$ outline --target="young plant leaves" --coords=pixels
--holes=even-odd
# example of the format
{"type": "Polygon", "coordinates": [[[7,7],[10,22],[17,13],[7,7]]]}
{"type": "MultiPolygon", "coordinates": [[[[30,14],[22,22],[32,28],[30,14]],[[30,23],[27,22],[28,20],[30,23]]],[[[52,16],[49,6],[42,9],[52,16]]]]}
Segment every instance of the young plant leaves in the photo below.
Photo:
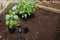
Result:
{"type": "Polygon", "coordinates": [[[17,15],[16,15],[14,15],[14,20],[17,20],[18,22],[19,18],[17,15]]]}
{"type": "Polygon", "coordinates": [[[9,21],[6,21],[6,25],[8,26],[9,25],[9,21]]]}
{"type": "Polygon", "coordinates": [[[5,15],[6,21],[10,19],[10,15],[6,15],[6,17],[5,15]]]}
{"type": "Polygon", "coordinates": [[[17,25],[18,23],[18,22],[14,20],[14,25],[17,25]]]}
{"type": "Polygon", "coordinates": [[[17,6],[16,4],[12,9],[12,10],[16,10],[17,6]]]}
{"type": "Polygon", "coordinates": [[[10,16],[13,12],[13,10],[10,10],[8,12],[10,16]]]}

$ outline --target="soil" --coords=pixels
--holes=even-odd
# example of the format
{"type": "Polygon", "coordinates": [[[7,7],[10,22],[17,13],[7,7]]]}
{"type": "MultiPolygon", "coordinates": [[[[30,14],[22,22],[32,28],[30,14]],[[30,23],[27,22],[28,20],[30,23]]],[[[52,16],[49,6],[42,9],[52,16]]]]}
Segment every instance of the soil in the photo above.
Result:
{"type": "Polygon", "coordinates": [[[9,33],[7,29],[9,27],[6,27],[5,22],[5,16],[8,10],[12,8],[11,7],[15,4],[11,4],[8,6],[9,7],[5,9],[5,12],[4,10],[0,16],[0,34],[2,37],[0,40],[60,40],[60,14],[49,11],[43,10],[44,9],[39,9],[34,12],[35,18],[29,18],[25,20],[20,20],[20,22],[22,29],[22,33],[19,33],[17,28],[16,26],[16,30],[15,33],[11,34],[9,33]],[[24,28],[27,27],[29,28],[29,32],[25,34],[24,32],[24,28]]]}

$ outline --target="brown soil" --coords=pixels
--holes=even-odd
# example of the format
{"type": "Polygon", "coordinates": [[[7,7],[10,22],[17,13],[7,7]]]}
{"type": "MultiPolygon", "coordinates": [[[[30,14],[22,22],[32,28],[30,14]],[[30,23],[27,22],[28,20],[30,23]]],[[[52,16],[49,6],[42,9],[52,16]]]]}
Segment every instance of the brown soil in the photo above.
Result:
{"type": "Polygon", "coordinates": [[[7,31],[7,28],[5,24],[5,17],[7,10],[9,10],[12,6],[14,4],[9,5],[9,6],[0,16],[0,35],[2,35],[4,37],[1,39],[0,40],[21,40],[19,39],[23,40],[21,39],[30,40],[60,40],[60,14],[51,12],[52,11],[46,11],[42,9],[39,9],[34,12],[35,18],[29,18],[26,20],[20,20],[20,24],[22,25],[22,29],[25,30],[24,29],[27,25],[29,29],[29,32],[26,34],[24,34],[24,30],[22,34],[21,32],[20,34],[17,30],[17,27],[15,33],[11,34],[10,35],[7,31]],[[7,33],[6,34],[6,32],[7,32],[7,33]]]}

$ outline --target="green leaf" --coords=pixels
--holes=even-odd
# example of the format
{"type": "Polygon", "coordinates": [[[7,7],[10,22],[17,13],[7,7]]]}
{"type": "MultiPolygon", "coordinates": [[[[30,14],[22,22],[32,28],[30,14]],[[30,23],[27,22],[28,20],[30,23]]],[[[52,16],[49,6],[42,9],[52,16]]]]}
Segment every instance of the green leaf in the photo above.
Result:
{"type": "Polygon", "coordinates": [[[14,15],[18,12],[16,11],[14,11],[13,14],[14,15]]]}
{"type": "Polygon", "coordinates": [[[10,29],[14,28],[12,27],[14,26],[9,26],[10,29]]]}
{"type": "Polygon", "coordinates": [[[16,10],[17,6],[16,4],[12,9],[12,10],[16,10]]]}
{"type": "Polygon", "coordinates": [[[6,21],[10,19],[10,15],[6,15],[6,17],[5,15],[6,21]]]}
{"type": "Polygon", "coordinates": [[[28,13],[29,17],[31,14],[29,11],[28,13]]]}
{"type": "Polygon", "coordinates": [[[13,12],[13,10],[9,10],[8,13],[11,15],[13,12]]]}
{"type": "Polygon", "coordinates": [[[9,21],[6,21],[6,25],[8,26],[9,25],[9,21]]]}
{"type": "Polygon", "coordinates": [[[18,23],[19,22],[14,20],[14,25],[17,25],[18,23]]]}
{"type": "Polygon", "coordinates": [[[16,15],[14,15],[14,19],[17,20],[19,20],[19,17],[16,15]]]}
{"type": "Polygon", "coordinates": [[[13,19],[13,15],[10,15],[10,19],[13,19]]]}
{"type": "Polygon", "coordinates": [[[10,20],[10,24],[9,22],[10,26],[10,28],[12,28],[14,24],[13,20],[10,20]]]}

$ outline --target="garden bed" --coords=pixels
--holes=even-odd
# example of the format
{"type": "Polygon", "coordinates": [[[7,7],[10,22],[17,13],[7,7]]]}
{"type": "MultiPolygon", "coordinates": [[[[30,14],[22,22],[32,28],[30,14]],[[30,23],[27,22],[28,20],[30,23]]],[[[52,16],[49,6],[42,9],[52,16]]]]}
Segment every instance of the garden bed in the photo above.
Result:
{"type": "Polygon", "coordinates": [[[25,37],[25,40],[60,40],[60,14],[59,14],[49,11],[44,10],[39,8],[39,9],[34,12],[35,18],[29,18],[26,20],[20,20],[20,24],[22,25],[23,33],[19,33],[17,30],[17,27],[15,33],[11,34],[10,35],[7,31],[7,28],[5,24],[5,16],[8,10],[12,8],[11,7],[15,4],[11,4],[1,13],[0,18],[0,34],[2,37],[0,40],[4,39],[5,40],[15,40],[24,39],[25,37]],[[24,34],[24,28],[27,26],[29,28],[29,32],[26,34],[24,34]],[[21,39],[21,37],[22,37],[22,38],[21,39]]]}

